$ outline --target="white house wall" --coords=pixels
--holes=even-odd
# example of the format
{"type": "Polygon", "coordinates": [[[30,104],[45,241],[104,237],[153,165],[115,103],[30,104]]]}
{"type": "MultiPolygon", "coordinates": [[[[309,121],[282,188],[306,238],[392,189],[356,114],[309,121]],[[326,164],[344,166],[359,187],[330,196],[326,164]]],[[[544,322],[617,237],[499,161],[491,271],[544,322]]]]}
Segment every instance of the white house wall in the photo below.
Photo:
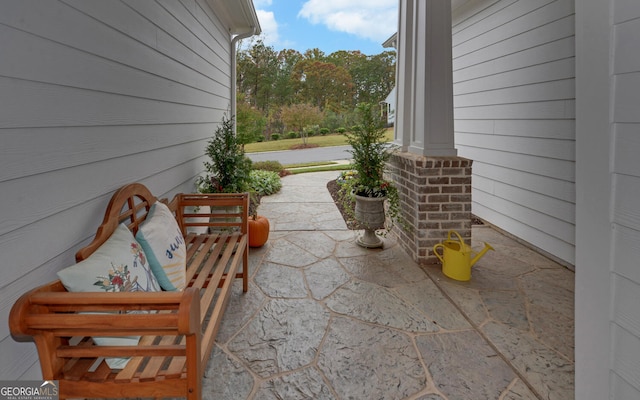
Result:
{"type": "MultiPolygon", "coordinates": [[[[36,1],[0,1],[0,251],[2,255],[0,289],[0,320],[7,321],[10,308],[19,295],[36,286],[54,279],[58,270],[73,263],[75,252],[90,240],[101,220],[111,193],[123,184],[135,181],[144,182],[157,196],[169,196],[178,191],[193,191],[195,176],[202,170],[204,147],[230,105],[230,39],[228,30],[214,15],[204,0],[160,1],[121,1],[84,0],[36,1]]],[[[6,324],[0,324],[0,380],[40,378],[34,344],[13,341],[6,324]]]]}
{"type": "Polygon", "coordinates": [[[613,57],[612,85],[613,103],[613,180],[612,203],[613,207],[612,222],[612,307],[611,326],[612,364],[611,380],[613,399],[640,398],[640,268],[638,268],[640,257],[640,176],[640,112],[640,54],[638,50],[638,39],[640,35],[640,2],[628,0],[615,0],[613,4],[613,22],[612,35],[613,57]]]}
{"type": "Polygon", "coordinates": [[[525,240],[569,264],[574,264],[575,208],[575,111],[574,4],[572,0],[476,0],[455,11],[453,17],[453,48],[455,140],[459,155],[474,160],[472,181],[473,199],[472,209],[475,214],[502,229],[525,240]]]}

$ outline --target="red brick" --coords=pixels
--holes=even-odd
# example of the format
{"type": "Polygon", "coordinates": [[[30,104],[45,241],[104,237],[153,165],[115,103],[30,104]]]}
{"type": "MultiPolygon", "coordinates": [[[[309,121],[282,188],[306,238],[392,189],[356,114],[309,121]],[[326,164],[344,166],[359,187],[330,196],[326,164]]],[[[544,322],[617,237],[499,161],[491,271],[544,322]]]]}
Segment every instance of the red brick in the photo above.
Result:
{"type": "Polygon", "coordinates": [[[418,205],[418,211],[423,212],[427,212],[432,211],[430,212],[436,211],[440,211],[441,209],[441,205],[437,203],[423,203],[418,205]]]}
{"type": "Polygon", "coordinates": [[[420,189],[420,193],[431,194],[437,194],[441,193],[441,188],[438,186],[422,186],[420,189]]]}
{"type": "Polygon", "coordinates": [[[441,223],[442,230],[443,229],[449,229],[460,230],[464,228],[464,226],[462,222],[460,221],[456,221],[454,222],[445,222],[441,223]]]}
{"type": "Polygon", "coordinates": [[[428,202],[433,203],[446,203],[450,201],[450,197],[447,195],[429,195],[428,198],[428,202]]]}
{"type": "Polygon", "coordinates": [[[443,186],[441,190],[442,193],[463,193],[463,187],[461,186],[443,186]]]}
{"type": "Polygon", "coordinates": [[[454,220],[469,220],[471,217],[472,216],[468,213],[451,213],[451,219],[454,220]]]}
{"type": "Polygon", "coordinates": [[[450,181],[449,177],[436,177],[438,178],[433,177],[435,178],[430,178],[428,179],[428,183],[431,185],[448,185],[450,181]]]}
{"type": "Polygon", "coordinates": [[[437,230],[441,229],[441,225],[439,222],[427,221],[423,221],[419,223],[418,224],[418,229],[437,230]]]}
{"type": "Polygon", "coordinates": [[[471,195],[469,194],[466,194],[462,195],[451,195],[451,202],[461,203],[470,202],[471,202],[471,195]]]}
{"type": "Polygon", "coordinates": [[[442,175],[449,176],[459,176],[464,175],[464,169],[458,168],[448,168],[442,170],[442,175]]]}
{"type": "Polygon", "coordinates": [[[449,203],[447,204],[443,204],[441,205],[442,211],[463,211],[464,208],[463,204],[453,203],[449,203]]]}
{"type": "Polygon", "coordinates": [[[471,183],[471,177],[451,177],[451,184],[462,185],[470,185],[471,183]]]}

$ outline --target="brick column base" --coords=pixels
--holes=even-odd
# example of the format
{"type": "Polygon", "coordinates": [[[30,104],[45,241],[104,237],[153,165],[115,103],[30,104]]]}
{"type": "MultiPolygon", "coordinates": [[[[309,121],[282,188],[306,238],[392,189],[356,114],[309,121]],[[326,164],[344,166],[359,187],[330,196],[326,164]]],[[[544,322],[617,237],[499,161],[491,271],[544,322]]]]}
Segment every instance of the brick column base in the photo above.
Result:
{"type": "Polygon", "coordinates": [[[427,157],[405,152],[398,152],[393,155],[388,163],[389,177],[398,188],[402,213],[408,229],[404,229],[396,223],[393,231],[398,237],[400,245],[419,264],[431,264],[439,261],[433,254],[433,246],[447,238],[449,230],[456,230],[469,246],[471,235],[471,184],[472,160],[459,157],[427,157]]]}

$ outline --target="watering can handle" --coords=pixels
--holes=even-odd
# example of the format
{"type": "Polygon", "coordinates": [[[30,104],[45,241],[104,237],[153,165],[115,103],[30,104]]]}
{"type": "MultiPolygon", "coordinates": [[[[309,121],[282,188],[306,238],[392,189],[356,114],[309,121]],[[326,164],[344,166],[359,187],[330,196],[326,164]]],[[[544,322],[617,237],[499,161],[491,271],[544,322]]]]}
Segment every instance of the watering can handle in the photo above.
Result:
{"type": "Polygon", "coordinates": [[[448,233],[448,239],[451,240],[452,233],[453,234],[455,234],[462,245],[464,242],[462,238],[458,232],[454,230],[450,230],[448,233]]]}
{"type": "Polygon", "coordinates": [[[443,249],[443,253],[444,255],[444,245],[441,243],[437,243],[439,244],[434,245],[433,250],[434,255],[439,259],[441,263],[445,263],[444,262],[443,256],[440,255],[436,250],[437,248],[442,247],[443,249]]]}

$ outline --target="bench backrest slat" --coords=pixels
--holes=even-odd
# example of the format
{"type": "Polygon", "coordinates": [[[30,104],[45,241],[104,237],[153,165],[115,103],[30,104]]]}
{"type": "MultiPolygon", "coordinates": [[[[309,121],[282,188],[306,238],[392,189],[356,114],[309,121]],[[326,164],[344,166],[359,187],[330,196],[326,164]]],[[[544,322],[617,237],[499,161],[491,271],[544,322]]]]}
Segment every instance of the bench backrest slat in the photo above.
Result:
{"type": "Polygon", "coordinates": [[[157,200],[145,186],[139,183],[134,183],[125,186],[117,190],[113,195],[109,203],[102,223],[99,227],[95,237],[91,243],[76,253],[76,261],[79,262],[87,258],[105,242],[113,233],[120,223],[125,222],[134,235],[136,234],[139,226],[145,219],[150,208],[157,200]]]}

